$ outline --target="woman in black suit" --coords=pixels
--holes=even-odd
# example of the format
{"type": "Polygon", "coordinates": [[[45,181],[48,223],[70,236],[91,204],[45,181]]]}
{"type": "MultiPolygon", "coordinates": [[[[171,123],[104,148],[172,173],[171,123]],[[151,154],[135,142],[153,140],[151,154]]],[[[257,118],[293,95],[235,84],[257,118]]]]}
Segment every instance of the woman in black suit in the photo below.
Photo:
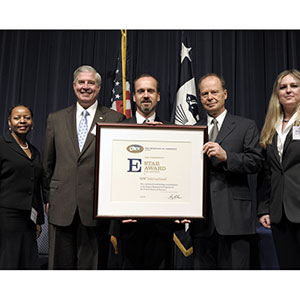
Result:
{"type": "Polygon", "coordinates": [[[23,105],[17,105],[10,109],[8,115],[8,122],[10,130],[0,137],[0,269],[8,269],[12,270],[21,269],[39,269],[38,252],[36,238],[40,235],[41,229],[41,225],[44,221],[43,207],[41,195],[41,185],[42,167],[40,161],[40,155],[36,148],[27,141],[26,137],[28,133],[32,128],[33,123],[32,118],[32,111],[27,107],[23,105]]]}
{"type": "Polygon", "coordinates": [[[259,177],[258,210],[259,221],[266,228],[271,228],[279,263],[281,269],[300,269],[300,71],[295,70],[287,70],[279,74],[274,84],[273,90],[263,129],[261,134],[260,143],[265,150],[266,163],[265,172],[259,177]]]}

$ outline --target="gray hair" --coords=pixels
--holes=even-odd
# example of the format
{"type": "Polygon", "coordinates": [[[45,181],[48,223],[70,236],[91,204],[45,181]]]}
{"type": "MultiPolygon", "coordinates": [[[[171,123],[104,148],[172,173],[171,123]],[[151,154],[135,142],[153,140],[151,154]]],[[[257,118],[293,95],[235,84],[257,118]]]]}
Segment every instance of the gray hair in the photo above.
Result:
{"type": "Polygon", "coordinates": [[[74,71],[73,76],[73,83],[75,83],[77,79],[79,73],[86,72],[91,72],[95,74],[95,77],[97,86],[101,86],[102,80],[100,75],[92,66],[86,65],[84,65],[79,67],[74,71]]]}

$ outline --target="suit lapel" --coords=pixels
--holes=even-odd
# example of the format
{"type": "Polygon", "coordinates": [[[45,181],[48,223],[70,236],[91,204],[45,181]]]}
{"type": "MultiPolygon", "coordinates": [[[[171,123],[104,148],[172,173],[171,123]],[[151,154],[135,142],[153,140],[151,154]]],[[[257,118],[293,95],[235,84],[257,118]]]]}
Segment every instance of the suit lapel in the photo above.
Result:
{"type": "Polygon", "coordinates": [[[162,121],[158,116],[156,113],[155,120],[154,121],[158,122],[162,122],[162,121]]]}
{"type": "Polygon", "coordinates": [[[280,160],[280,155],[279,157],[277,145],[278,136],[277,131],[274,135],[272,142],[271,147],[273,151],[274,157],[275,157],[279,167],[281,167],[280,160]]]}
{"type": "Polygon", "coordinates": [[[292,140],[292,136],[293,126],[292,126],[286,137],[284,145],[283,152],[282,156],[284,156],[285,152],[286,152],[287,148],[291,142],[292,140]]]}
{"type": "Polygon", "coordinates": [[[29,145],[31,152],[31,159],[32,161],[35,160],[36,156],[37,156],[37,152],[34,147],[30,144],[29,145]]]}
{"type": "Polygon", "coordinates": [[[200,120],[196,125],[199,126],[207,126],[207,117],[205,117],[205,118],[200,120]]]}
{"type": "Polygon", "coordinates": [[[227,113],[224,120],[221,128],[218,134],[215,142],[221,144],[221,143],[224,139],[236,126],[236,122],[235,120],[230,113],[227,112],[227,113]]]}
{"type": "Polygon", "coordinates": [[[67,113],[66,120],[65,118],[66,125],[70,139],[75,150],[78,155],[80,153],[79,148],[77,132],[76,117],[76,104],[72,106],[71,106],[67,113]]]}
{"type": "MultiPolygon", "coordinates": [[[[279,165],[280,166],[281,166],[280,159],[280,155],[279,157],[277,145],[278,136],[277,131],[274,135],[271,147],[272,147],[274,155],[275,156],[277,161],[279,165]]],[[[291,129],[287,135],[285,141],[282,156],[282,161],[288,147],[292,140],[292,129],[293,131],[292,127],[291,129]]]]}
{"type": "Polygon", "coordinates": [[[133,118],[128,119],[128,123],[133,124],[137,124],[137,121],[136,116],[131,117],[133,118]]]}
{"type": "MultiPolygon", "coordinates": [[[[89,131],[84,145],[82,150],[81,154],[85,152],[86,148],[87,149],[94,139],[95,133],[96,132],[95,129],[96,123],[101,123],[106,121],[106,114],[102,109],[100,106],[98,106],[93,120],[89,131]],[[94,134],[92,133],[93,131],[94,133],[94,134]]],[[[78,142],[76,143],[78,144],[78,142]]],[[[80,146],[76,146],[78,147],[80,146]]]]}
{"type": "MultiPolygon", "coordinates": [[[[6,133],[4,136],[9,148],[14,151],[23,156],[29,159],[29,157],[27,155],[21,148],[10,133],[6,133]]],[[[32,154],[33,156],[33,153],[32,154]]]]}

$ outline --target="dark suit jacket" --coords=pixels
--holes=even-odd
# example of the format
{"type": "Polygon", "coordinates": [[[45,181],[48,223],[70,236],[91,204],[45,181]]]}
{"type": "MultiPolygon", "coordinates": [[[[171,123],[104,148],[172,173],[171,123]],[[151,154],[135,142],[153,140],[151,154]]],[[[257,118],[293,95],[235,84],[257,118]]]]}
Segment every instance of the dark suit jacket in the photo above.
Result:
{"type": "Polygon", "coordinates": [[[33,206],[38,213],[37,220],[37,224],[44,224],[44,217],[41,193],[42,179],[42,166],[40,160],[40,155],[37,149],[29,143],[28,144],[32,153],[32,156],[31,160],[20,147],[12,136],[10,132],[7,132],[4,136],[0,137],[0,206],[2,207],[26,210],[31,210],[33,206]]]}
{"type": "MultiPolygon", "coordinates": [[[[208,203],[207,208],[207,220],[203,222],[195,222],[192,226],[192,231],[195,236],[207,236],[212,234],[214,227],[213,228],[212,217],[217,232],[222,235],[242,235],[255,233],[255,212],[253,200],[250,195],[247,174],[252,174],[257,172],[261,169],[263,162],[262,150],[258,144],[259,138],[257,128],[254,121],[237,116],[231,115],[228,111],[217,137],[216,142],[227,152],[227,162],[221,162],[215,157],[209,160],[208,165],[208,184],[207,199],[208,203]]],[[[197,125],[207,125],[206,119],[199,122],[197,125]]]]}
{"type": "Polygon", "coordinates": [[[285,214],[290,221],[294,223],[300,223],[300,140],[293,140],[291,129],[286,138],[283,151],[282,162],[280,162],[277,147],[277,133],[275,134],[271,145],[267,145],[265,152],[266,159],[266,163],[263,174],[262,172],[259,177],[258,188],[258,215],[270,214],[271,222],[274,223],[279,223],[282,217],[283,212],[282,207],[284,207],[285,214]]]}
{"type": "MultiPolygon", "coordinates": [[[[114,220],[111,221],[109,233],[116,236],[120,238],[131,238],[136,232],[140,231],[151,230],[155,230],[157,234],[166,234],[170,235],[173,231],[175,226],[173,221],[151,220],[142,220],[137,223],[130,223],[122,224],[120,221],[114,220]]],[[[122,123],[137,124],[136,116],[131,117],[133,118],[126,119],[120,122],[122,123]]],[[[161,122],[164,124],[172,124],[167,121],[163,121],[159,118],[156,113],[155,122],[161,122]]]]}
{"type": "Polygon", "coordinates": [[[95,146],[96,138],[91,132],[97,122],[117,122],[125,118],[122,114],[105,107],[98,106],[96,113],[82,151],[79,151],[76,121],[76,104],[49,115],[47,125],[45,140],[43,161],[44,175],[44,192],[46,201],[49,201],[49,223],[61,226],[66,226],[70,225],[77,208],[82,222],[86,226],[96,226],[98,221],[93,219],[94,191],[95,146]]]}

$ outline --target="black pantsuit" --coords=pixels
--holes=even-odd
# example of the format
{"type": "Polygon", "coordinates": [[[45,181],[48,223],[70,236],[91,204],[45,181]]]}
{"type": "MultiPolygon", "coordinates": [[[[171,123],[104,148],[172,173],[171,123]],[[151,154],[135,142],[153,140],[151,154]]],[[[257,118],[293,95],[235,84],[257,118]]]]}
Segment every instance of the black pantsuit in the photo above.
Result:
{"type": "Polygon", "coordinates": [[[293,223],[288,220],[284,214],[279,224],[273,223],[271,224],[272,230],[272,234],[276,250],[279,263],[281,269],[292,270],[300,270],[300,223],[293,223]]]}
{"type": "Polygon", "coordinates": [[[39,269],[37,242],[36,241],[36,225],[31,219],[31,211],[33,207],[37,212],[37,224],[42,224],[44,221],[43,207],[41,195],[41,183],[42,169],[39,154],[35,147],[29,144],[32,155],[31,160],[20,147],[8,131],[4,136],[0,138],[0,269],[8,269],[12,270],[21,269],[39,269]]]}
{"type": "Polygon", "coordinates": [[[0,207],[0,268],[4,270],[15,270],[19,269],[24,270],[30,270],[39,269],[38,250],[36,240],[36,226],[30,219],[30,211],[7,208],[0,207]]]}
{"type": "Polygon", "coordinates": [[[281,269],[300,269],[300,175],[300,140],[293,139],[292,128],[286,137],[281,160],[278,153],[277,144],[278,136],[276,132],[271,144],[267,144],[265,151],[266,162],[264,170],[260,174],[258,184],[258,216],[269,214],[270,216],[272,233],[279,263],[281,269]]]}

